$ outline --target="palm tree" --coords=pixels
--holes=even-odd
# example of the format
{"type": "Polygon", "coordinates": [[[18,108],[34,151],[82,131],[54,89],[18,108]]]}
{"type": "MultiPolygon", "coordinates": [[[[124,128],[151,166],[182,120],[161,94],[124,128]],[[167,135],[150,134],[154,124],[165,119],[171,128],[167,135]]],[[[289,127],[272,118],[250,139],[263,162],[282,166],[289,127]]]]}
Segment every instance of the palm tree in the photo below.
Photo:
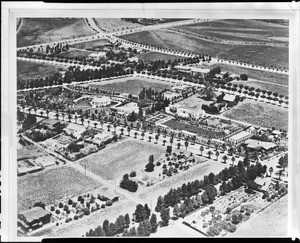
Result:
{"type": "Polygon", "coordinates": [[[75,119],[75,123],[77,123],[77,118],[78,118],[76,114],[74,118],[75,119]]]}
{"type": "Polygon", "coordinates": [[[69,114],[68,117],[69,122],[71,122],[72,116],[73,115],[69,114]]]}
{"type": "Polygon", "coordinates": [[[145,135],[145,133],[143,131],[141,134],[141,139],[142,141],[145,135]]]}
{"type": "Polygon", "coordinates": [[[137,134],[139,133],[135,132],[134,134],[134,138],[137,138],[137,134]]]}
{"type": "Polygon", "coordinates": [[[202,146],[200,146],[201,155],[201,157],[204,150],[204,147],[202,146]]]}
{"type": "Polygon", "coordinates": [[[101,118],[100,124],[102,129],[103,129],[103,126],[104,122],[101,118]]]}
{"type": "Polygon", "coordinates": [[[165,146],[166,140],[163,140],[163,146],[165,146]]]}
{"type": "Polygon", "coordinates": [[[149,139],[148,142],[151,142],[152,136],[149,136],[148,139],[149,139]]]}
{"type": "Polygon", "coordinates": [[[232,166],[234,166],[235,157],[233,155],[231,159],[232,163],[232,166]]]}
{"type": "Polygon", "coordinates": [[[225,154],[223,157],[224,163],[226,163],[226,161],[228,158],[225,154]]]}
{"type": "Polygon", "coordinates": [[[155,137],[156,143],[157,145],[159,137],[158,133],[155,137]]]}
{"type": "Polygon", "coordinates": [[[44,112],[42,111],[40,111],[40,115],[43,116],[44,112]]]}
{"type": "Polygon", "coordinates": [[[170,140],[171,148],[173,143],[173,138],[171,136],[170,140]]]}
{"type": "Polygon", "coordinates": [[[32,108],[30,106],[28,109],[29,114],[31,114],[31,112],[32,108]]]}
{"type": "Polygon", "coordinates": [[[84,123],[84,119],[85,118],[81,117],[81,122],[83,126],[84,123]]]}
{"type": "Polygon", "coordinates": [[[180,149],[181,143],[178,143],[177,146],[178,149],[180,149]]]}
{"type": "Polygon", "coordinates": [[[220,151],[216,151],[215,156],[216,154],[216,160],[218,160],[219,152],[220,151]]]}
{"type": "Polygon", "coordinates": [[[114,129],[115,134],[116,132],[116,130],[117,126],[116,121],[113,125],[114,129]]]}
{"type": "Polygon", "coordinates": [[[130,133],[131,129],[129,125],[127,128],[128,136],[130,136],[130,133]]]}
{"type": "Polygon", "coordinates": [[[58,120],[59,114],[60,113],[56,113],[55,115],[57,120],[58,120]]]}
{"type": "Polygon", "coordinates": [[[240,157],[240,154],[242,151],[241,147],[239,146],[237,150],[239,154],[240,157]]]}
{"type": "Polygon", "coordinates": [[[209,150],[208,153],[208,158],[211,159],[211,154],[212,156],[213,152],[209,150]]]}
{"type": "Polygon", "coordinates": [[[185,146],[187,151],[188,144],[189,145],[188,141],[185,141],[185,146]]]}
{"type": "Polygon", "coordinates": [[[89,128],[90,124],[90,120],[87,120],[88,126],[89,128]]]}
{"type": "Polygon", "coordinates": [[[273,167],[271,167],[269,168],[270,176],[270,178],[274,170],[273,167]]]}
{"type": "Polygon", "coordinates": [[[119,130],[121,131],[121,135],[124,135],[124,129],[122,128],[119,130]]]}
{"type": "Polygon", "coordinates": [[[97,127],[98,123],[96,122],[94,122],[95,129],[97,127]]]}
{"type": "Polygon", "coordinates": [[[111,126],[109,123],[107,126],[108,132],[110,132],[110,128],[111,126]]]}
{"type": "Polygon", "coordinates": [[[35,106],[34,109],[35,115],[37,111],[37,108],[35,106]]]}
{"type": "Polygon", "coordinates": [[[48,109],[46,110],[47,118],[49,118],[49,110],[48,109]]]}

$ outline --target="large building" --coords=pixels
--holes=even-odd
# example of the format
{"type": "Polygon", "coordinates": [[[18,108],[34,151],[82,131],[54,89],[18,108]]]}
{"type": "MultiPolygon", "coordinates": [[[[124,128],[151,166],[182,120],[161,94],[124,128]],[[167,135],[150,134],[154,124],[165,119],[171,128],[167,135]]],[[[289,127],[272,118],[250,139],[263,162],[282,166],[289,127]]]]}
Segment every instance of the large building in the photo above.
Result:
{"type": "Polygon", "coordinates": [[[261,141],[253,139],[249,139],[243,143],[246,145],[247,149],[254,151],[260,151],[264,150],[265,151],[269,151],[277,147],[276,143],[270,142],[261,141]]]}
{"type": "Polygon", "coordinates": [[[253,134],[249,132],[245,131],[241,131],[243,132],[240,132],[228,138],[228,142],[229,142],[235,145],[240,143],[246,140],[252,136],[253,136],[253,134]]]}
{"type": "Polygon", "coordinates": [[[90,103],[94,109],[95,108],[104,107],[110,105],[111,103],[111,98],[106,96],[102,96],[104,97],[94,97],[92,101],[90,103]]]}
{"type": "Polygon", "coordinates": [[[67,135],[72,135],[76,138],[80,138],[81,135],[86,131],[86,127],[85,127],[81,125],[71,123],[63,130],[65,131],[67,135]]]}
{"type": "Polygon", "coordinates": [[[130,102],[125,105],[121,106],[115,108],[119,114],[126,115],[128,115],[132,113],[133,112],[137,113],[138,115],[139,109],[138,104],[134,102],[130,102]]]}

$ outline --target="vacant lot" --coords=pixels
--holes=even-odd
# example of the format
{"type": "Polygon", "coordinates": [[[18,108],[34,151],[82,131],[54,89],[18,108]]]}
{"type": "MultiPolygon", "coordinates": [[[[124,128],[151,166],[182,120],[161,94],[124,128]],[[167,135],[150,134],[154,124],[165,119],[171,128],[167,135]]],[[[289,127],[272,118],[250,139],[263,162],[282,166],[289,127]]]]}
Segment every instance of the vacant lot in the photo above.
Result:
{"type": "MultiPolygon", "coordinates": [[[[129,173],[134,170],[139,170],[142,168],[144,169],[150,155],[154,155],[154,159],[158,159],[165,152],[165,148],[151,143],[148,143],[144,141],[128,139],[128,140],[111,145],[95,154],[94,154],[79,162],[82,166],[86,166],[87,170],[91,171],[107,180],[113,180],[116,178],[122,177],[124,174],[129,173]]],[[[127,134],[126,130],[124,133],[127,134]]]]}
{"type": "MultiPolygon", "coordinates": [[[[155,205],[159,196],[163,196],[172,188],[176,188],[180,186],[184,183],[189,183],[187,182],[193,181],[197,179],[199,180],[203,179],[203,175],[207,175],[211,172],[216,174],[225,168],[229,164],[226,164],[210,160],[206,162],[190,167],[187,171],[183,172],[164,180],[160,183],[155,184],[148,189],[146,189],[139,194],[138,197],[143,200],[147,203],[151,203],[155,205]]],[[[204,160],[202,157],[199,159],[204,160]]]]}
{"type": "Polygon", "coordinates": [[[60,167],[51,169],[47,169],[41,172],[24,176],[18,178],[18,212],[28,209],[37,201],[41,201],[47,204],[52,204],[66,196],[71,195],[75,196],[89,191],[97,188],[101,187],[101,184],[95,181],[84,175],[72,168],[67,166],[60,167]]]}
{"type": "Polygon", "coordinates": [[[165,60],[163,61],[167,62],[170,60],[170,61],[174,61],[175,59],[182,58],[181,56],[172,55],[156,52],[147,52],[147,53],[140,55],[139,58],[140,59],[148,61],[165,60]]]}
{"type": "Polygon", "coordinates": [[[83,18],[23,18],[23,22],[21,27],[17,35],[17,47],[32,45],[43,43],[51,42],[59,40],[62,40],[62,38],[69,38],[83,36],[88,35],[92,35],[93,33],[87,26],[83,18]]]}
{"type": "Polygon", "coordinates": [[[222,114],[226,117],[245,122],[250,123],[254,125],[259,125],[259,126],[280,129],[288,130],[288,109],[265,103],[257,101],[246,99],[245,101],[241,102],[235,107],[228,111],[222,114]]]}
{"type": "MultiPolygon", "coordinates": [[[[238,75],[243,74],[247,74],[249,78],[255,79],[272,83],[277,84],[288,85],[289,80],[289,76],[288,75],[275,73],[264,71],[250,69],[237,66],[219,63],[211,65],[204,65],[211,69],[216,67],[218,66],[220,67],[222,71],[228,71],[230,75],[231,74],[233,73],[238,75]]],[[[240,81],[243,82],[245,81],[240,81]]]]}
{"type": "Polygon", "coordinates": [[[114,31],[112,32],[117,31],[125,30],[128,28],[134,28],[142,26],[141,24],[128,22],[124,21],[119,18],[95,18],[95,20],[101,28],[109,32],[114,31]]]}
{"type": "Polygon", "coordinates": [[[66,70],[66,67],[62,66],[56,66],[42,63],[38,63],[34,62],[17,60],[17,79],[22,80],[31,80],[37,78],[43,78],[48,77],[52,75],[57,72],[66,70]]]}
{"type": "Polygon", "coordinates": [[[217,20],[213,21],[175,27],[175,28],[189,31],[198,34],[204,35],[230,40],[256,41],[263,41],[268,42],[270,37],[288,37],[289,33],[288,26],[278,25],[280,24],[268,23],[264,22],[255,20],[245,19],[233,20],[227,19],[225,20],[217,20]]]}
{"type": "Polygon", "coordinates": [[[289,92],[289,88],[288,86],[284,86],[273,83],[269,83],[261,82],[254,80],[251,80],[247,81],[233,81],[230,83],[237,84],[241,84],[245,86],[253,87],[258,88],[262,90],[272,91],[273,92],[277,92],[278,94],[282,94],[286,96],[288,96],[289,92]]]}
{"type": "Polygon", "coordinates": [[[254,46],[250,45],[235,45],[216,43],[200,39],[190,36],[183,35],[179,33],[166,30],[157,30],[153,31],[146,31],[122,36],[122,38],[132,41],[157,46],[163,48],[168,48],[177,50],[209,55],[220,58],[225,58],[249,63],[253,63],[267,66],[288,67],[288,48],[284,47],[274,47],[262,45],[258,45],[254,46]]]}
{"type": "Polygon", "coordinates": [[[91,41],[78,43],[70,45],[70,47],[76,48],[79,49],[83,49],[87,50],[88,49],[92,49],[97,47],[101,47],[107,44],[110,44],[110,41],[107,39],[99,39],[97,40],[91,41]]]}
{"type": "Polygon", "coordinates": [[[257,215],[241,225],[233,234],[229,234],[228,236],[241,237],[253,236],[260,237],[286,237],[288,233],[288,217],[287,196],[284,196],[283,198],[268,207],[257,215]]]}
{"type": "Polygon", "coordinates": [[[124,78],[120,79],[116,79],[105,82],[94,83],[89,85],[90,86],[95,87],[99,87],[99,89],[106,90],[123,93],[129,93],[133,95],[138,95],[143,88],[147,89],[151,87],[151,89],[159,91],[162,90],[166,89],[171,87],[171,83],[164,82],[156,80],[144,78],[124,78]]]}

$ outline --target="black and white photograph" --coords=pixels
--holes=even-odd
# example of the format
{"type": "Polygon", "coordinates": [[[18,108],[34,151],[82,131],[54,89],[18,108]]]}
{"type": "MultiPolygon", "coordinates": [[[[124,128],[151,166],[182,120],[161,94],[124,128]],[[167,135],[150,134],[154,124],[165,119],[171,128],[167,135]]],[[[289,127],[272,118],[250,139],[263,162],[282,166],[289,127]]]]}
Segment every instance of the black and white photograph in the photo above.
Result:
{"type": "Polygon", "coordinates": [[[3,150],[1,179],[8,187],[2,186],[2,225],[2,238],[8,241],[39,241],[44,238],[93,237],[150,237],[200,238],[295,237],[299,232],[299,210],[295,208],[299,195],[296,188],[299,184],[299,153],[296,148],[299,125],[297,95],[299,70],[299,6],[286,3],[260,6],[254,4],[228,5],[231,10],[221,6],[191,3],[157,4],[90,4],[81,8],[79,4],[46,4],[17,6],[6,13],[7,35],[3,48],[7,56],[1,60],[6,76],[2,76],[2,146],[3,150]]]}

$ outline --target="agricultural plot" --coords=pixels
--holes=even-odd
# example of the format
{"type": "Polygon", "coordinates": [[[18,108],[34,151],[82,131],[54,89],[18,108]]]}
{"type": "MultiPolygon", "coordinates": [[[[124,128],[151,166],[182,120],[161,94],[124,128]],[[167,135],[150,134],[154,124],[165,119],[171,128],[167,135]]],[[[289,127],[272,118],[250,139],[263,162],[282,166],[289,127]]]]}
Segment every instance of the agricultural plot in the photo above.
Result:
{"type": "Polygon", "coordinates": [[[269,104],[256,101],[247,99],[240,103],[235,107],[230,110],[223,113],[223,116],[236,120],[249,123],[255,125],[259,125],[259,126],[280,129],[288,130],[288,110],[285,108],[276,106],[269,104]]]}
{"type": "Polygon", "coordinates": [[[180,58],[181,59],[182,57],[180,56],[172,55],[156,52],[147,52],[147,53],[139,55],[138,58],[142,60],[150,61],[163,60],[166,62],[168,62],[170,60],[171,62],[180,58]]]}
{"type": "Polygon", "coordinates": [[[166,82],[155,80],[143,78],[125,78],[121,79],[116,79],[105,82],[101,82],[90,84],[88,85],[92,87],[97,87],[102,90],[107,90],[122,93],[129,93],[133,95],[138,95],[143,88],[147,89],[151,87],[151,89],[159,91],[162,90],[166,89],[171,87],[171,84],[166,82]]]}
{"type": "Polygon", "coordinates": [[[66,68],[62,66],[56,66],[42,63],[38,63],[34,62],[17,60],[17,79],[27,81],[27,80],[38,79],[48,77],[52,75],[57,72],[66,70],[66,68]]]}
{"type": "Polygon", "coordinates": [[[255,236],[258,237],[264,236],[265,237],[271,236],[272,237],[283,237],[287,236],[288,232],[287,224],[288,222],[288,212],[287,207],[288,201],[287,196],[285,196],[276,202],[271,205],[254,217],[247,222],[243,223],[236,231],[228,236],[239,237],[255,236]]]}
{"type": "MultiPolygon", "coordinates": [[[[225,64],[219,63],[217,64],[209,65],[211,64],[204,65],[208,68],[211,69],[219,66],[220,67],[222,71],[228,71],[230,75],[231,74],[233,73],[238,75],[243,74],[247,74],[249,79],[255,79],[261,81],[268,82],[271,84],[269,85],[276,84],[285,85],[287,86],[289,82],[289,78],[288,75],[275,73],[271,72],[256,70],[241,67],[225,64]]],[[[248,85],[246,81],[240,81],[240,83],[247,85],[248,85]]]]}
{"type": "Polygon", "coordinates": [[[107,39],[99,39],[97,40],[91,41],[78,43],[70,45],[70,47],[80,49],[90,50],[98,47],[102,47],[107,44],[110,44],[110,41],[107,39]]]}
{"type": "Polygon", "coordinates": [[[83,193],[101,187],[100,183],[95,181],[84,175],[72,168],[67,166],[62,166],[64,167],[60,167],[42,171],[35,174],[28,175],[18,178],[18,213],[25,210],[32,206],[35,202],[40,201],[44,202],[46,204],[52,204],[66,196],[82,194],[83,193]]]}
{"type": "Polygon", "coordinates": [[[121,18],[95,18],[94,20],[98,23],[99,27],[109,32],[119,31],[128,29],[129,28],[136,28],[142,26],[141,24],[128,22],[120,19],[121,18]]]}
{"type": "Polygon", "coordinates": [[[25,46],[38,44],[56,41],[61,40],[64,38],[70,38],[89,35],[92,35],[93,33],[87,26],[83,18],[23,18],[23,22],[21,27],[17,35],[17,47],[21,47],[25,46]]]}
{"type": "Polygon", "coordinates": [[[80,161],[80,164],[96,174],[107,180],[121,179],[123,175],[132,171],[137,171],[145,168],[145,166],[148,162],[148,157],[153,154],[155,159],[157,159],[164,154],[165,148],[161,146],[156,145],[152,143],[147,143],[144,141],[129,139],[110,146],[103,150],[102,150],[95,154],[91,155],[85,159],[80,161]]]}
{"type": "Polygon", "coordinates": [[[213,21],[194,24],[190,25],[180,26],[175,27],[175,28],[189,31],[198,34],[210,36],[230,40],[258,41],[264,41],[269,42],[271,37],[288,37],[289,34],[288,30],[288,26],[281,25],[272,23],[268,23],[256,20],[245,19],[235,20],[225,19],[227,20],[217,20],[213,21]]]}

